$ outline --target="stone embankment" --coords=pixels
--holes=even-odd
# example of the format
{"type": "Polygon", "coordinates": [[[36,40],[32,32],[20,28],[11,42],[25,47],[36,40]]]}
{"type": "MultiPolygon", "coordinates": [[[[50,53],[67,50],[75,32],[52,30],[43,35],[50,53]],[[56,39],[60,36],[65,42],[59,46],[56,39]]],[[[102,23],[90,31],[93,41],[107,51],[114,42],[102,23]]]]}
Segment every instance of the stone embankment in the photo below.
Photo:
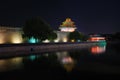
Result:
{"type": "Polygon", "coordinates": [[[74,49],[81,49],[90,47],[94,45],[98,45],[97,44],[96,42],[83,42],[79,43],[51,43],[37,44],[4,44],[0,45],[0,59],[2,57],[17,56],[24,55],[35,54],[48,52],[57,51],[69,50],[74,49]]]}

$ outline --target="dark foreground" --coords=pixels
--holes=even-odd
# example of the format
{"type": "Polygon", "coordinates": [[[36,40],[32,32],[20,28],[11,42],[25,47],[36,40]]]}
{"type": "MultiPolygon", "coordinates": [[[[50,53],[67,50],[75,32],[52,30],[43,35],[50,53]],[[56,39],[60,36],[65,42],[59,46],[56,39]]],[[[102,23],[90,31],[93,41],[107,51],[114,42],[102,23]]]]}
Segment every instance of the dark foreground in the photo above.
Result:
{"type": "Polygon", "coordinates": [[[1,74],[0,73],[1,77],[0,75],[0,80],[30,80],[28,79],[33,80],[76,80],[83,79],[81,80],[89,79],[87,80],[91,79],[95,79],[93,80],[98,79],[104,79],[102,80],[107,79],[120,79],[120,74],[111,74],[97,73],[93,71],[80,71],[77,69],[70,72],[67,72],[60,67],[52,67],[48,66],[48,67],[43,66],[33,65],[35,66],[27,67],[27,70],[26,68],[21,70],[15,70],[11,72],[12,71],[8,72],[5,72],[1,74]],[[39,68],[41,69],[38,69],[39,68]]]}
{"type": "Polygon", "coordinates": [[[88,79],[87,80],[93,79],[96,80],[100,79],[101,80],[107,79],[105,80],[111,80],[120,79],[120,52],[119,48],[120,48],[119,44],[108,44],[107,47],[106,45],[104,46],[102,45],[104,48],[100,48],[100,49],[95,47],[93,49],[94,52],[91,51],[91,48],[82,49],[76,49],[76,50],[56,52],[46,53],[39,55],[32,55],[28,56],[16,57],[14,59],[10,58],[6,59],[1,59],[0,62],[0,80],[40,80],[82,80],[88,79]],[[101,53],[101,49],[104,49],[102,51],[101,53]]]}

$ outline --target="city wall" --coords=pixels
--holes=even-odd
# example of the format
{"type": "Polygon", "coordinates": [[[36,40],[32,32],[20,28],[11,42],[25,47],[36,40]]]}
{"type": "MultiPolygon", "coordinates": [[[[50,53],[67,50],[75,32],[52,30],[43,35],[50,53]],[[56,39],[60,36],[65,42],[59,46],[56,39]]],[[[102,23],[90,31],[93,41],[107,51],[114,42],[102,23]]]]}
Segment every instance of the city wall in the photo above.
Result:
{"type": "Polygon", "coordinates": [[[28,45],[24,44],[14,44],[6,45],[8,44],[0,45],[0,58],[5,57],[16,56],[27,55],[34,54],[38,54],[47,52],[58,51],[71,50],[78,49],[82,49],[90,47],[94,45],[98,45],[97,44],[96,42],[86,42],[82,43],[61,43],[57,44],[59,43],[54,44],[56,43],[52,43],[46,44],[48,43],[40,44],[26,44],[28,45]]]}

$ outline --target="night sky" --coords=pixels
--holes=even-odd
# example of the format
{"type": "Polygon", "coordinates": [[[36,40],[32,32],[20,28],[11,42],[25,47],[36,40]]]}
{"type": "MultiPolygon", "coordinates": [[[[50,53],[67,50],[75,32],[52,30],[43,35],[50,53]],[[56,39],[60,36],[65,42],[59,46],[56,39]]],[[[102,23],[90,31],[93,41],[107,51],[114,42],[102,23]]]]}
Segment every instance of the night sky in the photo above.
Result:
{"type": "Polygon", "coordinates": [[[111,33],[120,32],[120,4],[119,0],[107,0],[109,1],[103,0],[32,0],[34,1],[28,0],[7,0],[1,0],[0,3],[0,25],[13,26],[19,26],[17,27],[23,26],[26,20],[32,17],[40,16],[48,22],[51,26],[52,27],[57,30],[60,24],[68,17],[72,18],[72,19],[75,23],[75,24],[79,31],[85,33],[85,34],[92,33],[111,33]]]}

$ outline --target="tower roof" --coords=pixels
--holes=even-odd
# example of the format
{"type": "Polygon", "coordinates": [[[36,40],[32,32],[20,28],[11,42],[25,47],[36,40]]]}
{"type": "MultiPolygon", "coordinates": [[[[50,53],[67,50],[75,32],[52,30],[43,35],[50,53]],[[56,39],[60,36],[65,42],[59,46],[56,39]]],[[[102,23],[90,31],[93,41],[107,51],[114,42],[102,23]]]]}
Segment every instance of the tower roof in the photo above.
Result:
{"type": "Polygon", "coordinates": [[[67,19],[63,22],[62,23],[60,26],[61,27],[71,27],[75,28],[74,22],[70,19],[72,18],[65,18],[67,19]]]}
{"type": "Polygon", "coordinates": [[[73,21],[72,22],[71,18],[65,18],[67,19],[63,22],[62,23],[59,28],[61,31],[66,32],[71,32],[75,31],[76,28],[73,21]]]}

